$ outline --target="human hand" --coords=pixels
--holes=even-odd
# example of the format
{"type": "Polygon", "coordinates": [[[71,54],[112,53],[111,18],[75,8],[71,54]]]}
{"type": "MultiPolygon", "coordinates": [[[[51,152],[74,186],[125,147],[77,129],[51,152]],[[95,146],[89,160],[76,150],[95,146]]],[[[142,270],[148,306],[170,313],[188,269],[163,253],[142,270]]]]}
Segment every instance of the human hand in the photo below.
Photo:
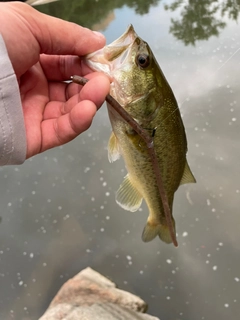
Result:
{"type": "Polygon", "coordinates": [[[92,72],[83,62],[80,57],[103,47],[106,39],[101,35],[72,23],[43,14],[23,3],[17,2],[13,3],[0,3],[0,31],[2,35],[19,84],[27,138],[27,158],[46,150],[70,141],[89,127],[97,110],[104,101],[109,89],[110,82],[104,75],[92,72]],[[73,83],[65,83],[74,73],[83,76],[91,80],[83,88],[73,83]]]}

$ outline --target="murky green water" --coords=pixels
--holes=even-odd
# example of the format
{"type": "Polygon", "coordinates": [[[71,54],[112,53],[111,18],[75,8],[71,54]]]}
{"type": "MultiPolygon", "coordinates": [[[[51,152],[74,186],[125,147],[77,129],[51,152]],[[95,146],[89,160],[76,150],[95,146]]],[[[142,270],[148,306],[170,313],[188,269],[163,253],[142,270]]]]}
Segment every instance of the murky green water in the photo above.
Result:
{"type": "Polygon", "coordinates": [[[0,319],[35,319],[41,315],[61,285],[68,279],[88,265],[112,279],[118,286],[142,297],[149,305],[149,313],[157,316],[162,320],[212,320],[239,319],[240,285],[240,173],[239,167],[240,151],[239,147],[240,125],[240,36],[239,25],[236,20],[240,8],[236,1],[197,1],[174,7],[174,1],[76,1],[65,0],[39,7],[41,11],[67,19],[89,27],[101,30],[105,34],[108,44],[124,32],[128,24],[132,23],[139,35],[149,43],[179,101],[188,137],[189,152],[188,159],[198,183],[180,187],[175,197],[174,214],[176,220],[179,245],[177,249],[158,240],[145,244],[140,239],[147,215],[145,204],[140,212],[132,213],[124,211],[115,203],[114,195],[125,174],[124,164],[122,160],[112,164],[108,164],[106,147],[110,131],[110,126],[105,105],[99,112],[90,130],[68,145],[49,151],[30,160],[21,166],[0,169],[1,210],[0,243],[0,319]]]}

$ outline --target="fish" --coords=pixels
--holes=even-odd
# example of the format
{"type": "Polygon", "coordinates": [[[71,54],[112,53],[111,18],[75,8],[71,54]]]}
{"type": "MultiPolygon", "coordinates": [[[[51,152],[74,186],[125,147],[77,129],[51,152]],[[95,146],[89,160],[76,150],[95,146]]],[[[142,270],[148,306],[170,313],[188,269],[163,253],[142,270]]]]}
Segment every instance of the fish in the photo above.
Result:
{"type": "MultiPolygon", "coordinates": [[[[110,44],[95,52],[88,54],[85,58],[85,63],[94,71],[104,72],[111,80],[110,93],[137,123],[149,133],[153,140],[154,148],[170,210],[174,235],[176,235],[176,227],[172,212],[174,195],[180,185],[188,183],[195,183],[196,179],[191,171],[186,158],[187,150],[187,140],[184,126],[175,96],[162,71],[149,45],[137,35],[131,24],[124,34],[110,44]]],[[[108,160],[113,162],[122,156],[128,172],[116,193],[116,202],[124,209],[133,212],[139,209],[144,198],[149,211],[147,222],[142,233],[142,240],[147,243],[158,236],[164,243],[172,243],[173,241],[166,218],[162,201],[160,196],[155,173],[145,142],[127,122],[108,104],[107,107],[112,129],[108,145],[108,160]]]]}

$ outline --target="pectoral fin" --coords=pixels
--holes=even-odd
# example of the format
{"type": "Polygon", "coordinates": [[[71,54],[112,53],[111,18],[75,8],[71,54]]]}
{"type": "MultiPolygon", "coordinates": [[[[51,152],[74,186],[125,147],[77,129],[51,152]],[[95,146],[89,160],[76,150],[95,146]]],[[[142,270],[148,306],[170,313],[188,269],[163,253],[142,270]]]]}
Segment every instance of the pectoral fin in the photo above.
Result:
{"type": "Polygon", "coordinates": [[[182,178],[180,184],[180,185],[190,183],[196,183],[196,180],[192,173],[190,168],[186,160],[185,165],[185,166],[182,178]]]}
{"type": "Polygon", "coordinates": [[[118,144],[117,139],[114,133],[112,131],[110,138],[109,137],[108,148],[108,156],[109,162],[113,162],[119,159],[120,157],[119,147],[118,144]]]}
{"type": "Polygon", "coordinates": [[[116,201],[123,209],[134,212],[134,211],[138,210],[141,205],[142,201],[142,197],[140,193],[138,191],[133,185],[130,179],[129,175],[127,175],[124,179],[123,183],[120,186],[116,194],[116,201]]]}

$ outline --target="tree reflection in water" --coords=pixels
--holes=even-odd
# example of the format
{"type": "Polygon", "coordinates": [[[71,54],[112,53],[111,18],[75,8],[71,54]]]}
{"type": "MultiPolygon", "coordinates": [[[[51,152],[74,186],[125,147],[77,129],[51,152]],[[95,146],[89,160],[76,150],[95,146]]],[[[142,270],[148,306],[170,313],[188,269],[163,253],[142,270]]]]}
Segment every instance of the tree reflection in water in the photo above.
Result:
{"type": "Polygon", "coordinates": [[[229,0],[225,1],[211,0],[194,1],[190,0],[186,1],[182,0],[178,0],[169,5],[164,6],[166,10],[174,11],[178,9],[182,10],[181,11],[181,19],[171,19],[170,32],[179,40],[183,41],[185,45],[194,44],[199,40],[206,40],[213,36],[218,36],[220,32],[226,25],[224,18],[226,15],[233,20],[237,20],[238,18],[240,6],[240,0],[229,0]]]}
{"type": "MultiPolygon", "coordinates": [[[[195,45],[196,41],[205,40],[212,36],[218,36],[221,31],[226,27],[225,16],[237,21],[240,9],[240,0],[229,0],[225,1],[215,0],[203,0],[199,1],[187,0],[176,0],[169,4],[164,4],[165,10],[170,11],[180,10],[181,19],[171,19],[170,33],[176,38],[181,41],[186,45],[195,45]]],[[[103,2],[92,0],[84,0],[80,1],[76,0],[65,0],[46,4],[43,6],[38,6],[39,10],[45,13],[67,20],[75,22],[89,28],[97,25],[102,27],[106,26],[102,21],[108,20],[115,9],[127,6],[134,9],[137,14],[143,15],[148,13],[151,7],[159,4],[162,0],[107,0],[103,2]]]]}

